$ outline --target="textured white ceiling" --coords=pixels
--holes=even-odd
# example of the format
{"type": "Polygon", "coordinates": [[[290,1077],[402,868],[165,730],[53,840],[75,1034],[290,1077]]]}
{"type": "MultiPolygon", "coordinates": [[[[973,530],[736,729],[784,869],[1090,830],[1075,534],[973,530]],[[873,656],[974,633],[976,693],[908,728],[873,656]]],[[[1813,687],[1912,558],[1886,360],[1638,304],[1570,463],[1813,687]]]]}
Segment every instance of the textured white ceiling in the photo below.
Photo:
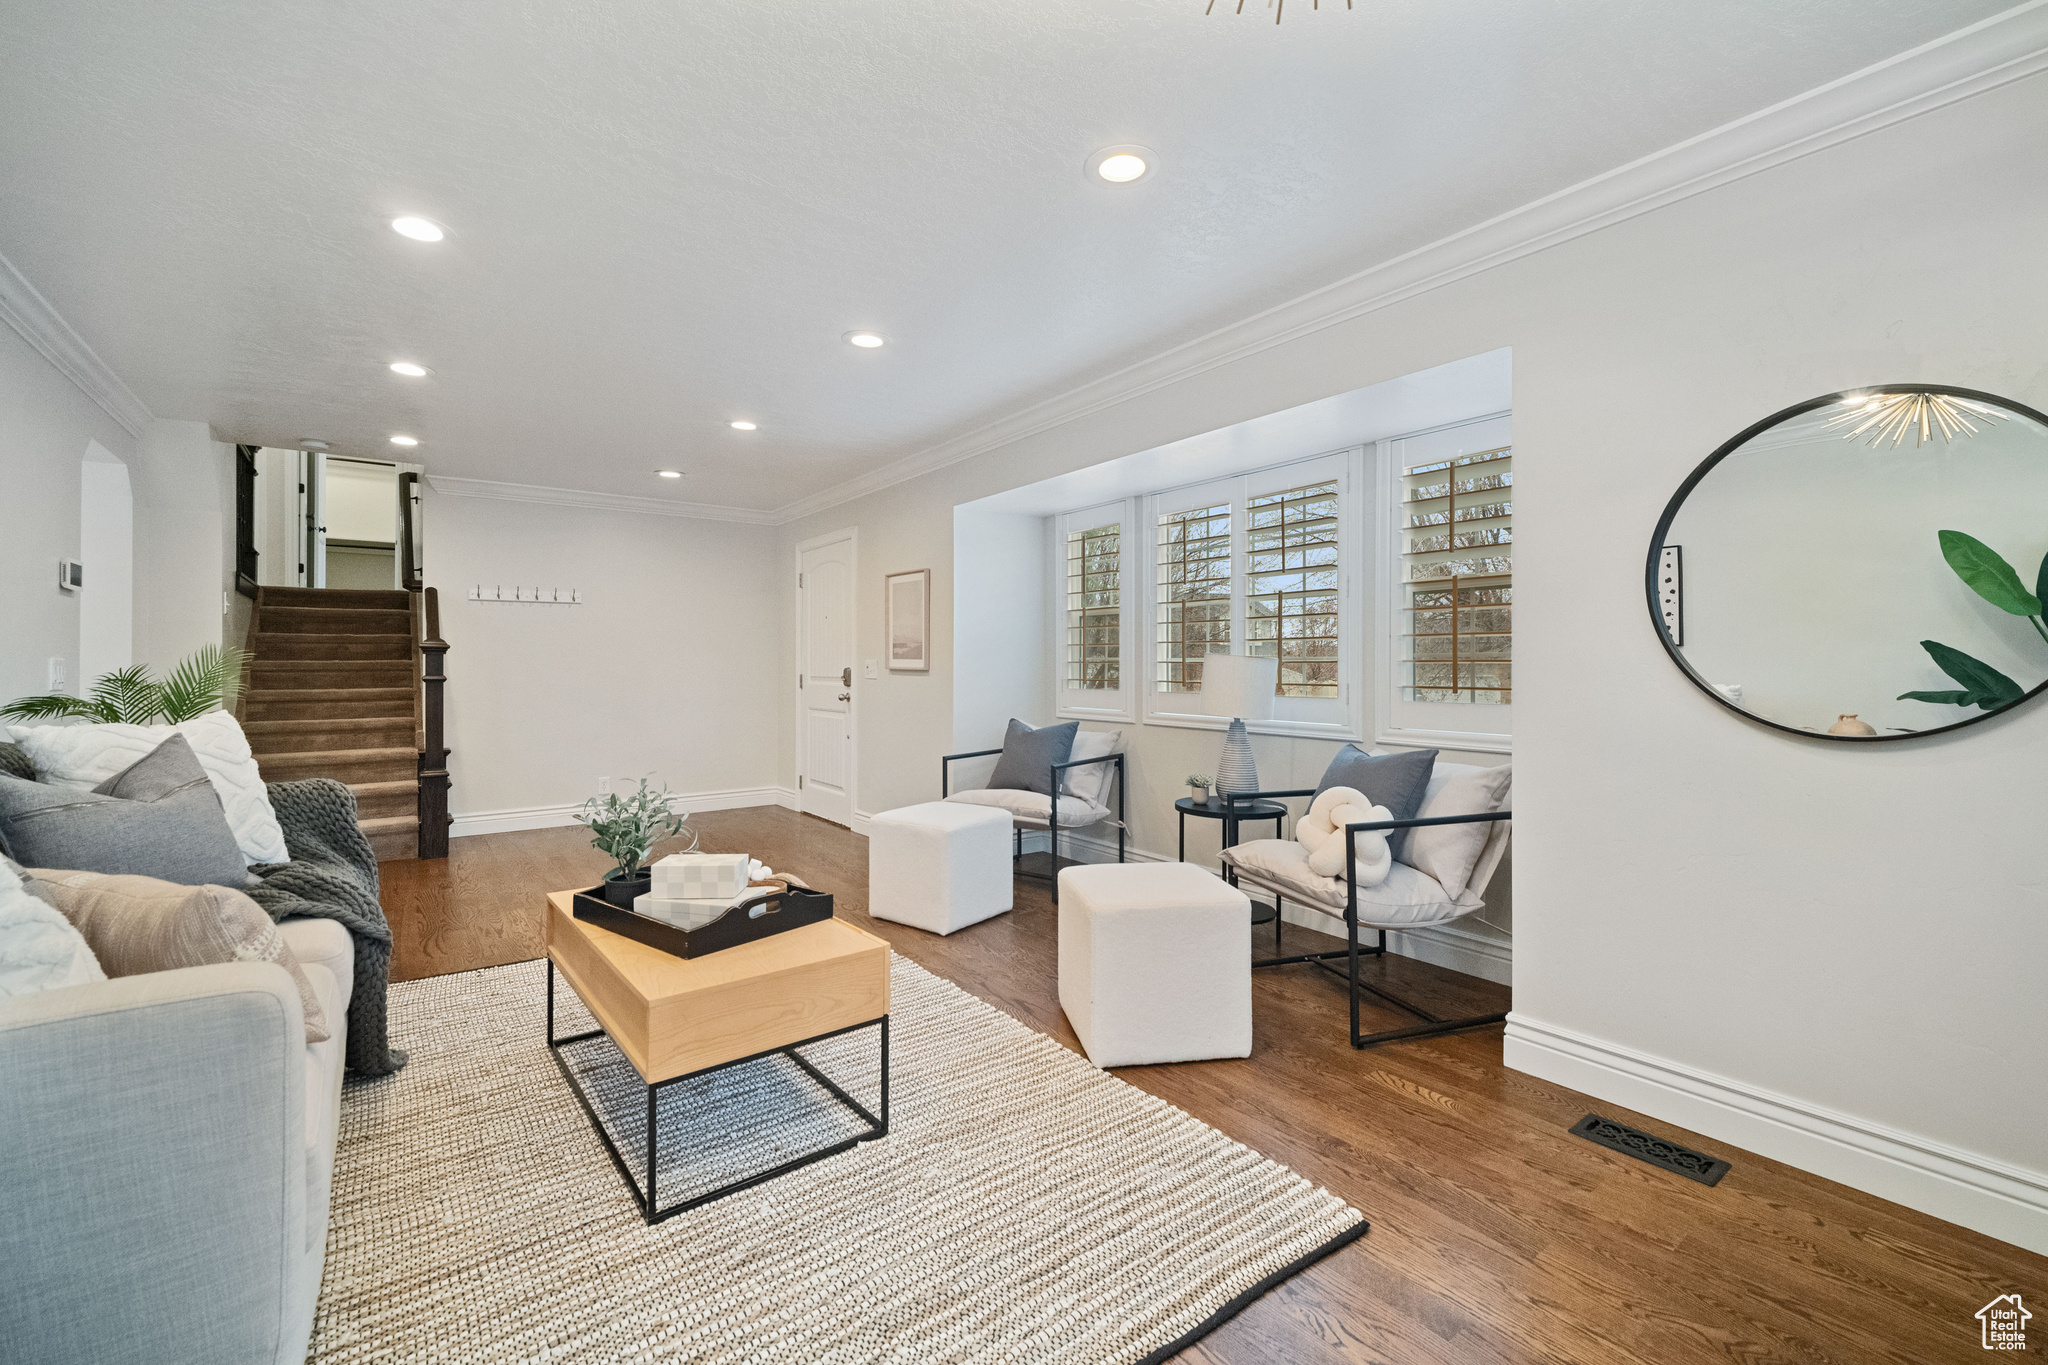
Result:
{"type": "Polygon", "coordinates": [[[432,473],[761,508],[781,506],[1102,373],[1997,12],[2007,0],[1359,0],[1355,10],[1295,0],[1277,28],[1260,0],[1204,17],[1202,0],[829,0],[773,5],[626,0],[481,5],[370,0],[182,4],[16,0],[0,8],[0,254],[9,257],[159,416],[209,420],[225,438],[279,445],[321,435],[341,453],[389,455],[388,432],[412,431],[432,473]],[[1158,150],[1158,173],[1120,191],[1083,180],[1088,153],[1121,142],[1158,150]],[[451,239],[423,247],[383,225],[408,211],[443,221],[451,239]],[[883,330],[891,345],[862,353],[840,339],[857,325],[883,330]],[[387,373],[398,357],[433,368],[425,381],[387,373]]]}

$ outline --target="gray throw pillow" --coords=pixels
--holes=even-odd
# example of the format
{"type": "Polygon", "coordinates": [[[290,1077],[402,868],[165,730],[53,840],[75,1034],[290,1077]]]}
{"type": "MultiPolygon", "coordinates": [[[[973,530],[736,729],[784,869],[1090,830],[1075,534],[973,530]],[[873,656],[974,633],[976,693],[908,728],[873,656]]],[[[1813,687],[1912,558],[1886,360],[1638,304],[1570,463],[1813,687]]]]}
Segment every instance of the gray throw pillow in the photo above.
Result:
{"type": "Polygon", "coordinates": [[[989,788],[1021,790],[1051,795],[1050,777],[1052,765],[1069,761],[1079,722],[1068,722],[1035,729],[1014,717],[1009,723],[1001,755],[989,782],[989,788]]]}
{"type": "MultiPolygon", "coordinates": [[[[1317,795],[1332,787],[1348,787],[1363,793],[1375,805],[1387,808],[1394,820],[1415,818],[1422,806],[1438,753],[1435,749],[1375,756],[1348,744],[1335,755],[1317,788],[1317,795]]],[[[1388,831],[1388,842],[1393,858],[1402,861],[1411,829],[1388,831]]]]}
{"type": "Polygon", "coordinates": [[[13,859],[28,866],[150,877],[183,885],[213,884],[237,889],[251,883],[247,868],[218,796],[185,737],[174,733],[155,749],[90,793],[0,775],[0,835],[13,859]]]}

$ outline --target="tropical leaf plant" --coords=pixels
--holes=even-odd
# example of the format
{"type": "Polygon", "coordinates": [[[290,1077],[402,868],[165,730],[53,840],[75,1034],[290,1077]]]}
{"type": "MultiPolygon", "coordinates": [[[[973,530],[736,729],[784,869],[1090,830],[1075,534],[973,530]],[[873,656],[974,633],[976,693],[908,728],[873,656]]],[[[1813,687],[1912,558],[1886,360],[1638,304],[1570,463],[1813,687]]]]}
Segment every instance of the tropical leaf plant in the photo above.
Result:
{"type": "Polygon", "coordinates": [[[136,665],[101,675],[83,697],[59,694],[23,697],[0,707],[0,720],[19,721],[71,718],[100,723],[177,724],[231,704],[238,688],[244,657],[243,650],[208,645],[179,663],[162,683],[155,681],[146,665],[136,665]]]}
{"type": "MultiPolygon", "coordinates": [[[[2048,554],[2037,571],[2034,591],[2029,592],[2016,570],[1997,552],[1975,538],[1959,531],[1941,530],[1937,535],[1944,559],[1963,582],[1986,601],[2008,613],[2025,617],[2044,641],[2048,641],[2048,621],[2044,621],[2044,599],[2048,599],[2048,554]]],[[[1992,666],[1961,651],[1932,640],[1922,640],[1921,646],[1946,675],[1962,686],[1958,689],[1909,691],[1896,698],[1944,705],[1975,706],[1987,713],[2018,702],[2026,693],[2021,685],[1992,666]]]]}

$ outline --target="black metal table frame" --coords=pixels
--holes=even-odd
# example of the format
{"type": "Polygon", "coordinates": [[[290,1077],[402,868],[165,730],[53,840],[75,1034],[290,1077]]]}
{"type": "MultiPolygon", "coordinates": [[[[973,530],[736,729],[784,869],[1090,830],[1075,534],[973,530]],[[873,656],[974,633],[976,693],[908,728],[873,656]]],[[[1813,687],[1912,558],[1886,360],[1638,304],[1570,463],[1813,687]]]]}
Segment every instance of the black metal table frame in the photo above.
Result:
{"type": "Polygon", "coordinates": [[[561,1047],[609,1034],[601,1027],[563,1038],[555,1037],[555,965],[549,957],[547,989],[547,1041],[551,1055],[650,1225],[789,1173],[889,1134],[889,1018],[887,1014],[795,1042],[651,1083],[645,1083],[647,1104],[646,1144],[647,1188],[642,1190],[584,1088],[561,1055],[561,1047]],[[658,1207],[658,1092],[682,1082],[779,1054],[786,1055],[841,1103],[869,1125],[869,1130],[663,1209],[658,1207]],[[864,1028],[880,1026],[880,1114],[878,1118],[796,1050],[864,1028]]]}
{"type": "Polygon", "coordinates": [[[1175,803],[1179,824],[1178,860],[1185,863],[1185,821],[1191,813],[1201,818],[1217,819],[1222,822],[1222,847],[1232,847],[1238,842],[1239,828],[1242,823],[1272,820],[1275,825],[1274,838],[1284,838],[1284,823],[1289,813],[1285,806],[1276,802],[1262,802],[1257,804],[1271,806],[1272,810],[1239,809],[1232,803],[1216,806],[1193,802],[1193,798],[1179,798],[1175,803]]]}

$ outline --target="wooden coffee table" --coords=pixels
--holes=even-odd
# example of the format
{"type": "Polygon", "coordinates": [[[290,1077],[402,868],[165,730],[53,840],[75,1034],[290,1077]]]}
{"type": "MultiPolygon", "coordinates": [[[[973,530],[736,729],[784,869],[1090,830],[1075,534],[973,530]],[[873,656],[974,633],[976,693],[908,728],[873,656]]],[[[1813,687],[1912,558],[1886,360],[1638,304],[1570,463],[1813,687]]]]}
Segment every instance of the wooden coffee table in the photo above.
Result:
{"type": "Polygon", "coordinates": [[[570,890],[549,894],[545,930],[548,961],[547,1039],[552,1054],[650,1224],[888,1134],[888,1079],[889,949],[885,941],[840,919],[815,923],[696,959],[679,958],[574,917],[570,890]],[[656,1189],[659,1154],[658,1098],[660,1091],[695,1077],[779,1055],[787,1057],[838,1103],[867,1124],[867,1130],[662,1209],[656,1189]],[[646,1187],[643,1191],[584,1086],[561,1055],[561,1047],[602,1036],[609,1037],[646,1086],[646,1187]],[[797,1049],[867,1027],[880,1029],[880,1115],[866,1108],[797,1049]],[[601,1028],[557,1039],[554,975],[559,970],[601,1028]]]}

